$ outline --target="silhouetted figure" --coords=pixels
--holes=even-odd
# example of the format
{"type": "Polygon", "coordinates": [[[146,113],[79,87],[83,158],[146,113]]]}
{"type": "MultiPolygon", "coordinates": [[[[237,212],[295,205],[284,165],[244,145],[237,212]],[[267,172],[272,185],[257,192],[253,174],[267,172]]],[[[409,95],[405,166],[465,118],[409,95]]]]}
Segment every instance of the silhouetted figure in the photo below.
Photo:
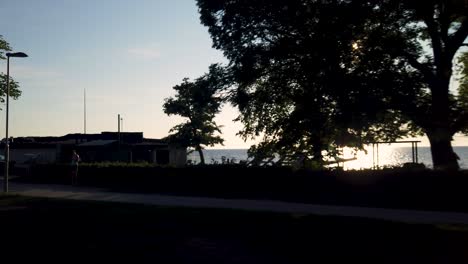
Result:
{"type": "Polygon", "coordinates": [[[71,162],[71,175],[72,185],[77,185],[78,183],[78,168],[80,160],[80,158],[76,151],[74,149],[73,152],[71,162]]]}

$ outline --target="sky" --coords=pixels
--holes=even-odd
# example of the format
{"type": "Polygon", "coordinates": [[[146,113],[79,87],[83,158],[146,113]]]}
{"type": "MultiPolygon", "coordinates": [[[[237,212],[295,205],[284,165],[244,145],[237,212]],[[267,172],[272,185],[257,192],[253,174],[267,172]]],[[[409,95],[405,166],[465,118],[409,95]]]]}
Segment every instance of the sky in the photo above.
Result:
{"type": "MultiPolygon", "coordinates": [[[[194,0],[177,0],[173,1],[141,0],[130,1],[124,0],[2,0],[0,21],[1,35],[8,41],[15,51],[24,51],[30,56],[26,59],[12,58],[10,73],[20,84],[23,94],[18,101],[10,101],[10,136],[29,136],[64,135],[70,133],[80,133],[84,131],[83,94],[86,88],[87,108],[87,133],[97,133],[117,130],[117,115],[122,114],[124,131],[142,131],[147,138],[161,138],[167,136],[169,129],[184,119],[176,116],[170,117],[163,113],[162,106],[165,98],[174,95],[172,87],[181,82],[184,77],[195,78],[206,72],[210,63],[225,62],[221,52],[211,48],[212,43],[206,27],[200,24],[198,11],[194,0]]],[[[251,145],[234,135],[242,128],[241,124],[232,121],[237,115],[237,110],[226,106],[216,120],[222,127],[226,148],[245,148],[251,145]]],[[[0,135],[4,137],[4,114],[0,114],[0,135]]],[[[6,72],[6,61],[1,61],[2,72],[6,72]]]]}
{"type": "MultiPolygon", "coordinates": [[[[165,98],[175,95],[171,87],[180,83],[184,77],[195,78],[206,72],[211,63],[226,62],[221,52],[214,49],[206,27],[201,26],[195,0],[88,0],[3,0],[0,9],[0,33],[15,51],[28,53],[29,58],[11,58],[10,73],[20,84],[23,93],[19,100],[10,102],[10,136],[59,136],[71,133],[82,133],[84,129],[83,114],[83,94],[86,89],[87,107],[87,133],[99,133],[103,131],[117,131],[117,115],[122,114],[124,131],[144,132],[146,138],[161,138],[167,136],[171,127],[183,121],[181,117],[164,115],[162,106],[165,98]]],[[[217,123],[223,127],[224,148],[248,148],[253,141],[245,142],[235,135],[243,126],[232,121],[238,115],[236,110],[227,105],[216,119],[217,123]]],[[[0,137],[4,137],[5,114],[3,110],[0,114],[0,137]]],[[[468,145],[467,137],[457,137],[453,145],[468,145]]],[[[6,72],[6,61],[0,61],[0,71],[6,72]]]]}

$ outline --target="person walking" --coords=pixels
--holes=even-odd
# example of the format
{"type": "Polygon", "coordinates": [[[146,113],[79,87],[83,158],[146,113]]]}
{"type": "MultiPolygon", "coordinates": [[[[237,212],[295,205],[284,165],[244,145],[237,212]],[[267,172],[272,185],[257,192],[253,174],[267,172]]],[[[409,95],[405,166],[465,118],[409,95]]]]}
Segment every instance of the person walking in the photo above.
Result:
{"type": "Polygon", "coordinates": [[[78,183],[78,166],[80,161],[80,157],[76,151],[74,149],[73,151],[71,163],[71,169],[72,185],[77,185],[78,183]]]}

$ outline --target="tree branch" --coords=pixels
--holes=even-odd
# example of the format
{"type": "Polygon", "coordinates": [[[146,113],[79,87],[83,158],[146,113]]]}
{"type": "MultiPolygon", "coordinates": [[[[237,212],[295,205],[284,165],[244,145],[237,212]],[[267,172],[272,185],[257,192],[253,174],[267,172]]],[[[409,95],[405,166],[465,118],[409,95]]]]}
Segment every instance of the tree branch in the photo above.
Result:
{"type": "Polygon", "coordinates": [[[468,36],[468,17],[465,17],[465,18],[460,27],[455,33],[450,36],[449,41],[448,49],[447,50],[449,55],[454,56],[457,51],[463,44],[463,43],[468,36]]]}
{"type": "Polygon", "coordinates": [[[422,63],[417,60],[414,55],[411,54],[407,52],[403,52],[402,56],[407,59],[408,63],[414,68],[421,72],[429,83],[431,83],[435,77],[435,73],[433,71],[432,67],[431,67],[426,63],[422,63]]]}
{"type": "Polygon", "coordinates": [[[435,20],[433,16],[434,16],[433,12],[426,14],[423,16],[423,20],[427,27],[428,32],[431,39],[432,46],[435,65],[439,65],[440,64],[443,51],[443,48],[441,42],[441,37],[435,20]]]}
{"type": "Polygon", "coordinates": [[[444,45],[444,48],[447,48],[447,46],[449,43],[449,39],[448,37],[450,25],[450,20],[447,13],[447,9],[444,3],[442,5],[440,8],[439,22],[440,26],[440,33],[441,39],[444,45]]]}

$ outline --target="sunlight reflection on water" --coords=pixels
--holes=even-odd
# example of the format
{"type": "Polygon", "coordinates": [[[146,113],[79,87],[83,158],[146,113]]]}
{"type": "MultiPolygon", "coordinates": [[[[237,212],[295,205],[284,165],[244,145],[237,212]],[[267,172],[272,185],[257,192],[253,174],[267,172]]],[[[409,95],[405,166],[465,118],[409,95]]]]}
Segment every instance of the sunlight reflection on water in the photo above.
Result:
{"type": "MultiPolygon", "coordinates": [[[[378,152],[376,147],[373,150],[372,146],[366,146],[367,153],[364,151],[358,151],[356,155],[357,160],[345,162],[344,168],[348,170],[351,169],[364,169],[371,168],[375,166],[384,167],[401,165],[407,162],[412,162],[412,156],[411,147],[398,147],[386,144],[380,144],[378,150],[378,152]]],[[[346,148],[343,151],[343,153],[345,158],[352,157],[353,150],[346,148]]],[[[423,161],[420,158],[419,156],[419,161],[423,161]]]]}
{"type": "MultiPolygon", "coordinates": [[[[379,147],[379,161],[378,165],[381,167],[390,166],[396,166],[401,165],[407,162],[412,162],[412,155],[411,144],[408,146],[381,144],[379,147]]],[[[234,162],[237,163],[241,160],[247,160],[247,149],[210,149],[204,151],[206,163],[212,163],[215,161],[221,164],[221,159],[223,156],[230,160],[234,159],[234,162]]],[[[373,160],[372,146],[366,146],[367,154],[364,151],[360,151],[356,153],[357,160],[345,162],[344,165],[344,169],[348,170],[353,169],[361,169],[372,168],[376,160],[373,160]]],[[[418,147],[418,159],[419,163],[423,163],[428,167],[432,167],[432,159],[429,147],[418,147]]],[[[461,168],[468,169],[468,147],[454,147],[454,149],[460,158],[459,163],[461,168]]],[[[343,158],[351,158],[355,156],[351,149],[345,148],[343,151],[343,158]]],[[[195,152],[188,155],[187,159],[191,160],[195,163],[199,162],[198,153],[195,152]]]]}

